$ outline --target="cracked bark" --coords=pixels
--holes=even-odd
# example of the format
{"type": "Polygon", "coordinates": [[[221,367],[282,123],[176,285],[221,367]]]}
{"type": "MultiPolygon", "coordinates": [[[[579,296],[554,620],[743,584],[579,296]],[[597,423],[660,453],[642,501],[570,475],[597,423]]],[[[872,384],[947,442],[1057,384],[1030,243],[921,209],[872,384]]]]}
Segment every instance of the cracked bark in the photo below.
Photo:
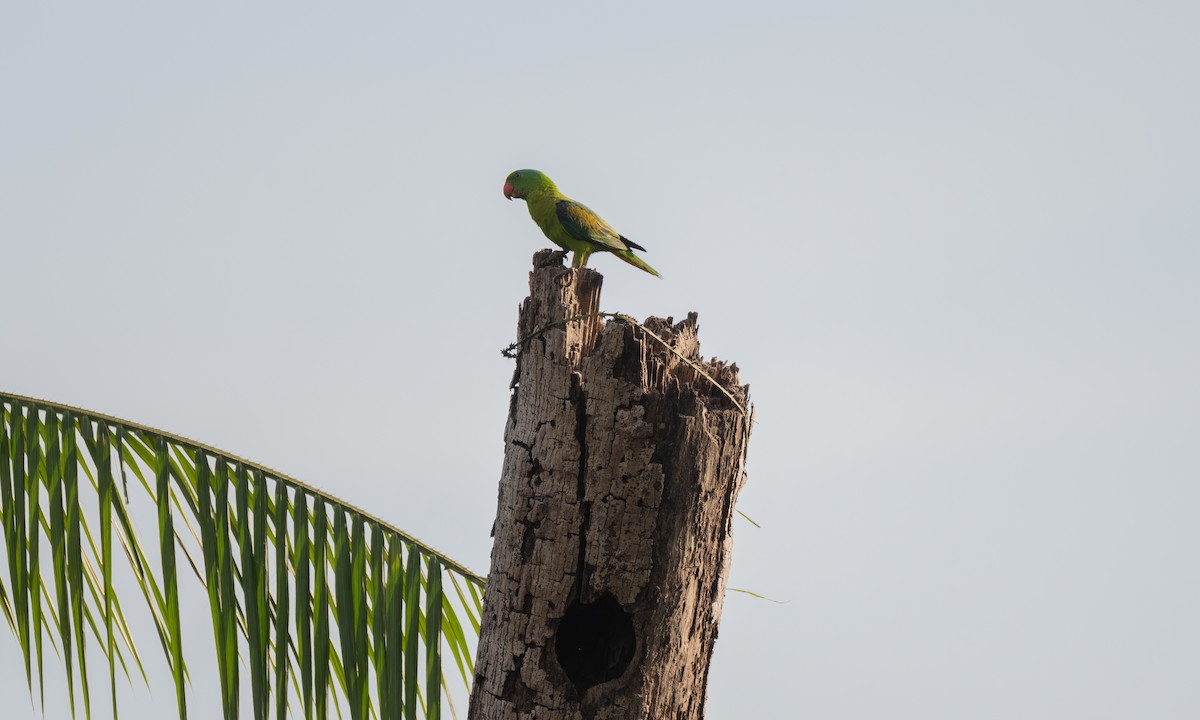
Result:
{"type": "MultiPolygon", "coordinates": [[[[550,329],[522,346],[514,376],[490,572],[484,606],[469,719],[529,718],[602,720],[612,718],[703,718],[708,673],[729,567],[734,503],[745,478],[744,453],[750,419],[710,382],[631,323],[590,318],[550,329]]],[[[563,252],[537,252],[528,297],[520,309],[518,339],[552,323],[598,311],[602,275],[588,268],[573,270],[562,267],[563,252]]],[[[695,313],[681,322],[650,317],[644,324],[695,363],[748,407],[748,386],[739,386],[737,365],[700,360],[695,313]]]]}

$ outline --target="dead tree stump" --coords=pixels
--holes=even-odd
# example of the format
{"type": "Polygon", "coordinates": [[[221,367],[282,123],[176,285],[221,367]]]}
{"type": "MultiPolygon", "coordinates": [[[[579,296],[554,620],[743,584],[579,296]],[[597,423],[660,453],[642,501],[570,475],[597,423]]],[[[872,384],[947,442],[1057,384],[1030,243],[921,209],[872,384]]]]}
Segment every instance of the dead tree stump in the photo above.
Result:
{"type": "Polygon", "coordinates": [[[535,255],[529,295],[519,311],[518,339],[537,335],[520,346],[505,437],[506,446],[469,719],[690,719],[703,718],[708,672],[728,575],[735,500],[745,480],[744,457],[750,423],[747,386],[738,385],[737,365],[700,360],[695,313],[679,323],[652,317],[644,325],[711,377],[710,381],[633,323],[596,317],[564,321],[598,312],[602,276],[591,269],[564,269],[561,252],[541,251],[535,255]]]}

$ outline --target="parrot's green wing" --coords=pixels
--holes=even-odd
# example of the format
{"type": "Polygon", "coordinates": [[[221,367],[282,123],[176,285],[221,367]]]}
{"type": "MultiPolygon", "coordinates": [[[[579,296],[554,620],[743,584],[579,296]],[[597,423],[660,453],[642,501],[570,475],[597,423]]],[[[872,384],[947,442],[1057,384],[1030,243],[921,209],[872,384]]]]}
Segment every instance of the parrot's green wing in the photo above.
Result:
{"type": "Polygon", "coordinates": [[[566,232],[577,241],[591,243],[597,245],[597,250],[617,251],[618,252],[633,249],[645,250],[628,240],[615,231],[608,223],[584,205],[574,201],[565,199],[557,202],[555,209],[557,217],[566,232]]]}

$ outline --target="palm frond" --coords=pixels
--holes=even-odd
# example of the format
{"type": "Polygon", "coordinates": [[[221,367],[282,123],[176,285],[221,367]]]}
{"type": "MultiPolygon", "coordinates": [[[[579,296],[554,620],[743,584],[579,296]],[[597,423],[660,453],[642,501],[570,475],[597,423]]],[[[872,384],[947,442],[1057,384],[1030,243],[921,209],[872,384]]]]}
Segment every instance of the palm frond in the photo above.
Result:
{"type": "Polygon", "coordinates": [[[199,662],[205,651],[183,647],[179,595],[190,576],[208,598],[223,715],[238,718],[246,684],[253,718],[300,716],[322,719],[345,708],[352,720],[439,717],[446,690],[443,645],[448,646],[458,677],[470,689],[483,578],[381,519],[284,474],[185,438],[98,413],[18,395],[0,393],[0,511],[7,573],[0,573],[0,609],[21,652],[27,683],[43,699],[46,636],[62,659],[72,712],[92,713],[87,642],[95,642],[106,659],[113,717],[117,717],[117,672],[146,674],[123,608],[139,598],[145,603],[174,684],[178,715],[187,718],[188,662],[199,662]],[[159,541],[143,546],[127,504],[131,474],[134,486],[151,498],[157,522],[146,522],[159,541]],[[136,593],[113,581],[118,563],[126,563],[136,582],[136,593]]]}

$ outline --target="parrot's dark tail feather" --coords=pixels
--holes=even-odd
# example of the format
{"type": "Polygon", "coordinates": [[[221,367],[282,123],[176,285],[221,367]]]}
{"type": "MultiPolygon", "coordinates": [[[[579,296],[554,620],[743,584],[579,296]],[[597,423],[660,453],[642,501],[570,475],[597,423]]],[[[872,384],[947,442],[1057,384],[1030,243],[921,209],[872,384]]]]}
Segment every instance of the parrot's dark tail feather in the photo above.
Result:
{"type": "Polygon", "coordinates": [[[645,248],[623,236],[619,236],[620,241],[624,243],[627,248],[633,250],[639,250],[645,252],[646,250],[645,248]]]}

